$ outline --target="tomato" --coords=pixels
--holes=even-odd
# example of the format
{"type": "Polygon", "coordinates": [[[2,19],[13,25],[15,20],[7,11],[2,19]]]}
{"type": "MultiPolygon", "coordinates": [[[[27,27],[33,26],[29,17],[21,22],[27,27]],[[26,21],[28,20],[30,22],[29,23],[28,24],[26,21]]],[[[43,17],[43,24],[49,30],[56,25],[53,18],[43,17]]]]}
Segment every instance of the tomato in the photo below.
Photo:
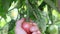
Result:
{"type": "Polygon", "coordinates": [[[51,34],[58,34],[58,26],[56,25],[52,25],[48,28],[48,32],[51,34]]]}
{"type": "Polygon", "coordinates": [[[26,34],[32,34],[31,30],[30,32],[30,27],[32,26],[29,22],[25,22],[22,24],[22,28],[28,33],[26,34]]]}

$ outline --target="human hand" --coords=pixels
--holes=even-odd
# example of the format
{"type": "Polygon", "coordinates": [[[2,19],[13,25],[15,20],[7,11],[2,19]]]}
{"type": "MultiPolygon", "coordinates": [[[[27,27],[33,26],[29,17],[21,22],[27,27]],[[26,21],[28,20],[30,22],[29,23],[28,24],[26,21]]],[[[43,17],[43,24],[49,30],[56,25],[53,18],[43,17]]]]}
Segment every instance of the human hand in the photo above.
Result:
{"type": "MultiPolygon", "coordinates": [[[[26,30],[25,32],[24,30],[21,26],[24,21],[25,23],[25,19],[23,17],[22,19],[17,21],[16,24],[15,30],[15,34],[27,34],[26,30]]],[[[36,23],[30,23],[31,25],[35,25],[31,27],[30,30],[32,33],[33,34],[40,34],[42,33],[38,30],[40,29],[38,28],[36,23]]]]}

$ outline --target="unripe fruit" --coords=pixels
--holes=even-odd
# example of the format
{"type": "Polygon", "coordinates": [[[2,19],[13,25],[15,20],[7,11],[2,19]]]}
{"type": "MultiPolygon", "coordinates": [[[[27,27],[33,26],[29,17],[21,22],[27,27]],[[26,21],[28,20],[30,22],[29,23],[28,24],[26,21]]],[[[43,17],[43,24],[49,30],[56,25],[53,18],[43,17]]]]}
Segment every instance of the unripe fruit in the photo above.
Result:
{"type": "Polygon", "coordinates": [[[48,32],[51,34],[58,34],[58,26],[56,25],[52,25],[48,28],[48,32]]]}
{"type": "Polygon", "coordinates": [[[32,34],[32,31],[31,33],[30,29],[32,25],[28,22],[24,22],[22,25],[22,27],[27,33],[28,34],[32,34]]]}

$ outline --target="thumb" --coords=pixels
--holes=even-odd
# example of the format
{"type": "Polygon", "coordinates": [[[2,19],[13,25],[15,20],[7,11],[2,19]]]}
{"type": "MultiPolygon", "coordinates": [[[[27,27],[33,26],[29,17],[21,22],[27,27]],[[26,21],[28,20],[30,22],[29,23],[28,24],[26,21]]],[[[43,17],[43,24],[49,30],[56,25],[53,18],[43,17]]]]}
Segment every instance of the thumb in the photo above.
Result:
{"type": "Polygon", "coordinates": [[[25,20],[25,18],[21,18],[23,19],[17,21],[16,24],[16,26],[21,26],[22,24],[25,20]]]}

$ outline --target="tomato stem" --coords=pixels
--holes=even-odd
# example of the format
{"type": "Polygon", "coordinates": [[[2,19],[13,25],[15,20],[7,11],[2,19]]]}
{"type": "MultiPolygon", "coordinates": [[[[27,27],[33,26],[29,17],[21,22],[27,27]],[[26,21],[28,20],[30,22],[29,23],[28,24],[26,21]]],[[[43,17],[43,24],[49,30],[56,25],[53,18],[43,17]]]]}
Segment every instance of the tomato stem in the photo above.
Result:
{"type": "Polygon", "coordinates": [[[27,14],[26,21],[29,22],[29,9],[28,4],[28,0],[26,0],[27,12],[27,14]]]}

